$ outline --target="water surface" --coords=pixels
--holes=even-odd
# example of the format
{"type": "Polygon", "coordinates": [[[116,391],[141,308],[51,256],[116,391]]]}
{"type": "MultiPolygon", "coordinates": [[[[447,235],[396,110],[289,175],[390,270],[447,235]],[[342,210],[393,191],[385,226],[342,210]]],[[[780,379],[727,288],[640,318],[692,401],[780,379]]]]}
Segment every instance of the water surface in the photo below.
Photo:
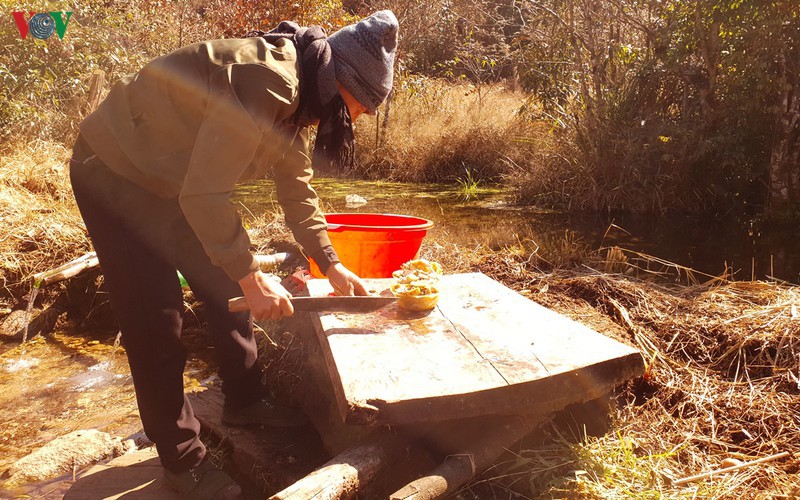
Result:
{"type": "MultiPolygon", "coordinates": [[[[90,334],[79,336],[56,332],[46,338],[36,337],[23,344],[0,343],[0,453],[0,472],[4,471],[17,460],[41,447],[56,438],[80,429],[96,429],[123,438],[142,431],[132,381],[124,349],[114,347],[114,336],[106,333],[94,337],[90,334]]],[[[201,380],[210,375],[208,342],[204,335],[185,335],[187,344],[193,347],[184,376],[185,385],[190,389],[198,387],[201,380]]],[[[58,498],[71,484],[71,476],[55,478],[40,484],[24,485],[11,491],[5,490],[0,478],[0,498],[28,497],[39,498],[58,498]]]]}
{"type": "MultiPolygon", "coordinates": [[[[480,187],[471,199],[465,199],[459,185],[397,183],[323,178],[313,181],[324,208],[327,212],[395,213],[428,218],[436,223],[426,241],[467,246],[480,245],[497,250],[520,245],[550,261],[560,262],[563,253],[583,249],[588,251],[614,246],[642,253],[713,275],[721,275],[727,266],[735,272],[735,278],[742,280],[770,276],[800,284],[800,238],[787,228],[765,228],[752,223],[733,220],[705,220],[691,217],[621,216],[564,213],[514,205],[508,202],[509,193],[498,188],[480,187]],[[355,195],[368,201],[355,207],[346,202],[355,195]]],[[[238,187],[234,198],[254,213],[265,210],[275,211],[278,207],[273,184],[268,180],[238,187]]]]}

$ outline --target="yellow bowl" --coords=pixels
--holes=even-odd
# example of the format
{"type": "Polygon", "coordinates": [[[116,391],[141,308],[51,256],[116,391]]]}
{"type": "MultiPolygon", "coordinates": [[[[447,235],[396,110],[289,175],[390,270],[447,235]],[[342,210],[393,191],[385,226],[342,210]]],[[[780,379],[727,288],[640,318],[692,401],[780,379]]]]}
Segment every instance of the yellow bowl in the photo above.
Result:
{"type": "Polygon", "coordinates": [[[439,298],[438,292],[433,294],[423,295],[398,295],[398,306],[406,310],[413,311],[426,311],[434,308],[438,302],[439,298]]]}

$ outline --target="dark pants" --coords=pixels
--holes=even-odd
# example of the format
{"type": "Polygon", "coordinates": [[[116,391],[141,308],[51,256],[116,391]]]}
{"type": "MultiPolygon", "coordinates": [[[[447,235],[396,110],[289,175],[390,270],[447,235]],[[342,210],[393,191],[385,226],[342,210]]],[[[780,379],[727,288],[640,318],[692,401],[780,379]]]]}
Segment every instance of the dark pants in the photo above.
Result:
{"type": "Polygon", "coordinates": [[[205,448],[198,438],[200,426],[184,393],[182,376],[187,354],[181,339],[183,297],[176,269],[181,271],[196,297],[205,303],[209,329],[215,348],[226,406],[241,407],[254,403],[262,397],[261,371],[256,363],[257,348],[247,314],[232,314],[227,311],[227,299],[241,294],[241,288],[218,267],[213,265],[186,220],[176,199],[163,199],[118,176],[95,156],[80,136],[74,148],[70,171],[74,195],[96,251],[122,335],[135,387],[139,410],[145,433],[156,445],[163,467],[175,471],[185,470],[199,463],[205,455],[205,448]]]}

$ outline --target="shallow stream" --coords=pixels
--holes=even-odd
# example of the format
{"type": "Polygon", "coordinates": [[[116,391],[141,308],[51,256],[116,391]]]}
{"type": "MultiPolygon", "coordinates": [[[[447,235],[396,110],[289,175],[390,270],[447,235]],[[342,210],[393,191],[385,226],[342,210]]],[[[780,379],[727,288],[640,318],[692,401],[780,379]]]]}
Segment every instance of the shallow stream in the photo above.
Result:
{"type": "MultiPolygon", "coordinates": [[[[56,438],[80,429],[97,429],[116,437],[131,437],[141,429],[131,377],[124,351],[114,347],[114,334],[98,334],[95,338],[82,332],[80,336],[56,332],[47,338],[36,337],[23,344],[15,343],[0,343],[0,474],[19,459],[56,438]]],[[[0,479],[0,498],[60,498],[70,485],[72,477],[68,476],[5,491],[0,479]]],[[[209,376],[207,342],[198,332],[187,336],[187,343],[194,346],[185,374],[185,383],[189,389],[199,386],[202,379],[209,376]]],[[[83,471],[75,470],[77,476],[83,471]]]]}
{"type": "MultiPolygon", "coordinates": [[[[785,228],[762,228],[751,222],[683,217],[646,217],[567,214],[511,204],[509,193],[497,188],[478,188],[467,200],[459,184],[412,184],[365,181],[343,181],[339,179],[322,178],[314,181],[324,210],[330,212],[395,213],[428,218],[436,223],[426,242],[467,246],[481,245],[494,250],[520,245],[550,262],[564,262],[571,254],[618,246],[623,249],[638,252],[715,276],[721,275],[728,265],[737,280],[762,279],[769,276],[800,284],[800,235],[785,228]],[[356,205],[347,203],[356,196],[366,200],[366,204],[356,205]]],[[[264,181],[237,188],[235,199],[255,214],[264,210],[275,210],[277,203],[272,182],[264,181]]]]}

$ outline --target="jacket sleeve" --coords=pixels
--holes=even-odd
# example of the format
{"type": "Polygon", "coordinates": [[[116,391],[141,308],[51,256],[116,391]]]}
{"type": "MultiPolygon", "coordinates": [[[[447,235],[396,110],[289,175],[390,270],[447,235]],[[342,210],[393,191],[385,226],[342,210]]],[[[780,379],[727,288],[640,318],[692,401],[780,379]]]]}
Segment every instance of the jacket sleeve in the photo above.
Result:
{"type": "Polygon", "coordinates": [[[296,95],[296,88],[274,72],[262,66],[251,64],[231,64],[218,69],[211,75],[208,101],[179,197],[179,202],[182,210],[213,264],[221,267],[232,280],[237,281],[259,267],[249,250],[250,241],[234,206],[228,200],[236,184],[252,160],[263,134],[270,133],[275,123],[283,119],[296,95]]]}
{"type": "Polygon", "coordinates": [[[319,206],[317,194],[310,184],[313,177],[313,172],[308,151],[309,145],[308,128],[301,128],[296,135],[291,147],[284,156],[274,167],[274,178],[278,200],[283,209],[287,226],[291,229],[295,239],[315,261],[324,273],[332,263],[340,262],[329,240],[325,218],[319,206]]]}

